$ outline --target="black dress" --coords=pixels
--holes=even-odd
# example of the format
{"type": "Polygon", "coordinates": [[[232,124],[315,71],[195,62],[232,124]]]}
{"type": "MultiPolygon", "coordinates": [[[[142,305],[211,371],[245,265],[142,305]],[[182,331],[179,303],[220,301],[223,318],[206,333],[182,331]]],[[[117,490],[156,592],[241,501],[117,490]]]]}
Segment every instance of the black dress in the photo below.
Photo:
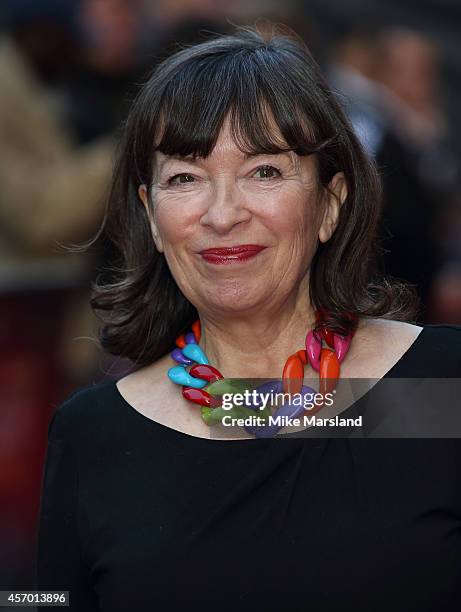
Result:
{"type": "MultiPolygon", "coordinates": [[[[459,611],[461,607],[461,439],[406,439],[294,438],[217,440],[194,437],[155,422],[134,409],[122,397],[113,380],[77,391],[57,409],[50,424],[38,534],[36,589],[69,590],[72,611],[137,612],[250,610],[254,612],[337,611],[459,611]]],[[[461,325],[427,326],[386,377],[461,377],[461,325]]]]}

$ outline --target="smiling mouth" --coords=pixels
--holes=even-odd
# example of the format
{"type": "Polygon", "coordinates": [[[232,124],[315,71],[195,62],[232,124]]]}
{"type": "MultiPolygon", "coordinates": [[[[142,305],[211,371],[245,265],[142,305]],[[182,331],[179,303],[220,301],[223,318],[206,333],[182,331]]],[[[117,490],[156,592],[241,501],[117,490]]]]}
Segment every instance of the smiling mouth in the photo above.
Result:
{"type": "Polygon", "coordinates": [[[214,248],[201,251],[200,254],[207,262],[215,264],[226,264],[244,262],[258,255],[258,254],[267,247],[256,245],[242,245],[240,246],[225,248],[214,248]]]}

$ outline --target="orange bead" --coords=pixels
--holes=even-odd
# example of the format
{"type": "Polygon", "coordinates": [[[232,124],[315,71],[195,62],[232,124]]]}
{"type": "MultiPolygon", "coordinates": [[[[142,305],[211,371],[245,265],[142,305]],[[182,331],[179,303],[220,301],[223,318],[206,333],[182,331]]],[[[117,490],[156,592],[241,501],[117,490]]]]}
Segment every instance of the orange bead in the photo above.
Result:
{"type": "Polygon", "coordinates": [[[191,327],[196,339],[197,343],[201,342],[200,341],[201,335],[201,326],[200,319],[197,319],[192,325],[191,327]]]}
{"type": "Polygon", "coordinates": [[[176,340],[176,345],[180,348],[184,348],[186,345],[185,337],[183,333],[182,335],[178,336],[178,337],[176,340]]]}
{"type": "Polygon", "coordinates": [[[296,354],[301,360],[301,361],[304,365],[307,364],[307,353],[305,349],[300,349],[302,350],[298,350],[296,354]]]}
{"type": "Polygon", "coordinates": [[[325,347],[321,352],[319,376],[319,392],[324,395],[325,393],[330,392],[336,387],[340,372],[340,363],[334,351],[325,347]]]}
{"type": "Polygon", "coordinates": [[[302,414],[309,417],[318,412],[323,408],[324,404],[324,403],[317,400],[316,405],[309,409],[306,409],[302,414]]]}
{"type": "Polygon", "coordinates": [[[283,393],[300,393],[303,385],[304,375],[304,366],[300,357],[295,353],[288,358],[285,364],[282,375],[283,379],[283,393]]]}

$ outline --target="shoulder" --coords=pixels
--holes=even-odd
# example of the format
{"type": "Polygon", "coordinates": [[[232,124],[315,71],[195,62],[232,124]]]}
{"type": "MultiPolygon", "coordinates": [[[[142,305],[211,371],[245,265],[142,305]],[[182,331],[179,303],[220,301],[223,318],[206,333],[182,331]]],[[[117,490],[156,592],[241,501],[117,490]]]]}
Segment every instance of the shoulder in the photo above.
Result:
{"type": "Polygon", "coordinates": [[[447,324],[432,324],[424,326],[423,345],[420,350],[424,350],[427,359],[434,364],[439,364],[440,376],[450,376],[461,377],[461,325],[447,324]]]}
{"type": "Polygon", "coordinates": [[[428,324],[421,326],[396,321],[372,319],[362,328],[365,338],[368,334],[372,339],[370,343],[378,355],[384,359],[389,355],[399,358],[405,357],[405,360],[400,363],[402,375],[424,377],[456,377],[461,376],[461,326],[448,324],[428,324]]]}
{"type": "Polygon", "coordinates": [[[425,335],[434,342],[441,344],[443,342],[447,347],[461,350],[461,325],[451,324],[429,324],[424,326],[425,335]]]}
{"type": "Polygon", "coordinates": [[[345,360],[342,368],[345,377],[380,378],[398,364],[401,374],[406,376],[437,377],[461,376],[461,326],[445,324],[416,325],[409,323],[387,319],[366,317],[361,319],[350,350],[350,357],[345,360]]]}
{"type": "Polygon", "coordinates": [[[114,403],[112,393],[113,381],[104,381],[106,382],[97,383],[78,388],[65,398],[57,407],[51,417],[48,427],[48,438],[54,438],[64,436],[72,436],[80,431],[89,429],[89,425],[94,428],[107,417],[114,403]]]}

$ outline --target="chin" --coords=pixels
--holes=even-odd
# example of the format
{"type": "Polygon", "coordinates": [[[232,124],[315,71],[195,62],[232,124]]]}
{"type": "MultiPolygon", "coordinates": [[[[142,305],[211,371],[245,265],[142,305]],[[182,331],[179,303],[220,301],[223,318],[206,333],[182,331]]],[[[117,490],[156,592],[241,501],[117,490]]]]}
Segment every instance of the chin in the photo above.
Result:
{"type": "Polygon", "coordinates": [[[242,286],[242,282],[238,281],[233,286],[219,287],[216,286],[210,290],[211,300],[209,296],[205,301],[207,308],[219,311],[221,313],[243,312],[258,308],[267,301],[268,296],[260,294],[259,299],[254,288],[247,286],[242,286]]]}

